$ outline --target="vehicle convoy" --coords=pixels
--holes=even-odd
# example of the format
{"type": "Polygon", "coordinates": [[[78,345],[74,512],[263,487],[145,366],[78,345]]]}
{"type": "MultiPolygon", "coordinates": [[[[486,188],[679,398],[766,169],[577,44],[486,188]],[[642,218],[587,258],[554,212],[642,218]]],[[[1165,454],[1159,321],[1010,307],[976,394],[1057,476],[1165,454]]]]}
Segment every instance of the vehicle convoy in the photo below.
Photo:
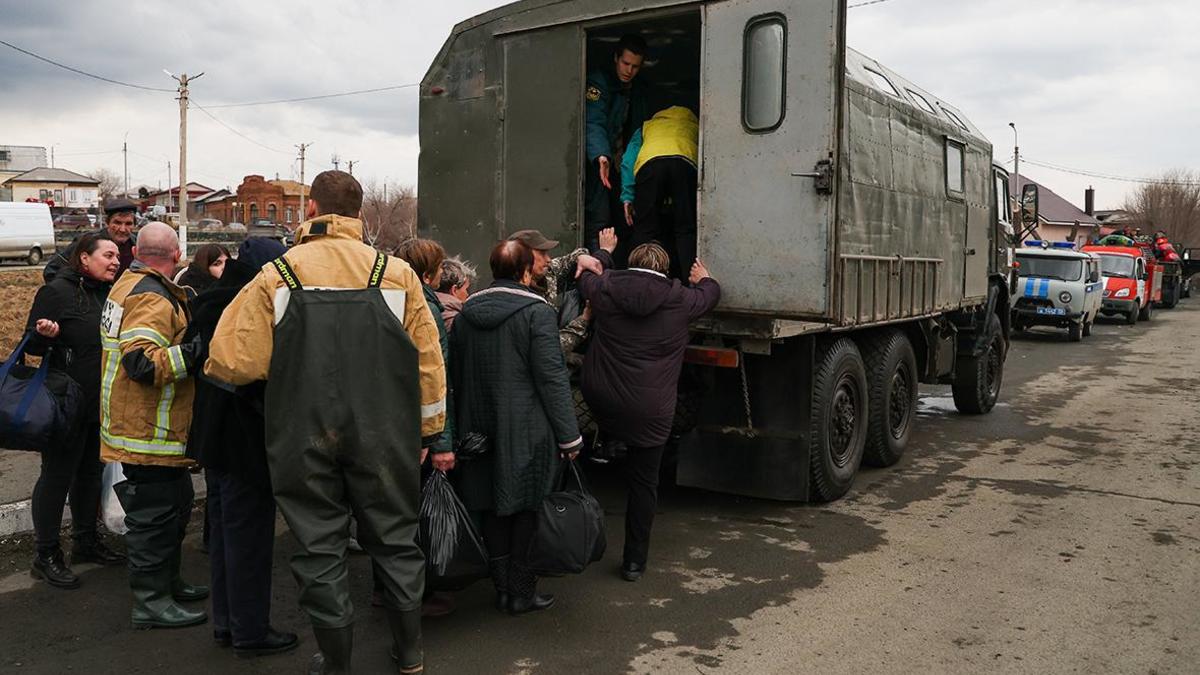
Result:
{"type": "Polygon", "coordinates": [[[9,202],[0,202],[0,259],[21,259],[30,265],[38,265],[47,255],[55,254],[56,250],[54,230],[48,204],[41,203],[9,202]]]}
{"type": "Polygon", "coordinates": [[[1104,281],[1104,290],[1100,312],[1107,316],[1119,315],[1124,317],[1127,324],[1136,324],[1139,320],[1146,321],[1151,320],[1155,303],[1161,302],[1163,269],[1148,251],[1136,245],[1128,246],[1091,245],[1083,247],[1083,251],[1099,255],[1101,263],[1101,271],[1104,281]]]}
{"type": "Polygon", "coordinates": [[[1012,325],[1014,330],[1023,331],[1032,326],[1050,326],[1067,329],[1070,341],[1077,342],[1091,334],[1092,326],[1100,311],[1103,287],[1100,270],[1100,262],[1097,256],[1076,250],[1074,244],[1065,242],[1028,241],[1026,247],[1015,252],[1018,265],[1018,292],[1014,301],[1012,325]]]}
{"type": "Polygon", "coordinates": [[[845,48],[845,1],[733,0],[698,2],[663,0],[524,0],[467,20],[456,26],[420,85],[420,230],[470,259],[485,260],[493,243],[516,229],[535,228],[562,242],[582,242],[586,73],[613,63],[612,47],[623,33],[639,32],[651,46],[644,73],[661,107],[693,105],[700,117],[698,200],[699,255],[723,288],[718,310],[695,325],[683,400],[696,424],[679,443],[677,481],[683,485],[781,500],[832,500],[849,490],[861,462],[887,466],[901,459],[916,420],[919,383],[951,383],[955,405],[964,413],[987,413],[999,398],[1008,343],[1012,230],[1006,172],[993,164],[992,145],[962,112],[861,53],[845,48]]]}

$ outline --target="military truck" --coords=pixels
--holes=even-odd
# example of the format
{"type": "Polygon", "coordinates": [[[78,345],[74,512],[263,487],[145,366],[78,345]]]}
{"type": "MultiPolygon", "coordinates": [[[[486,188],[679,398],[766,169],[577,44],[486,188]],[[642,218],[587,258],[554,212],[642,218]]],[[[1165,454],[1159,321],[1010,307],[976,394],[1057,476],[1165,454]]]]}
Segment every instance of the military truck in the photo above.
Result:
{"type": "Polygon", "coordinates": [[[419,229],[456,252],[481,263],[495,241],[518,229],[537,228],[560,241],[582,242],[585,78],[589,71],[612,64],[613,47],[623,33],[640,33],[651,46],[643,73],[657,96],[653,110],[680,103],[698,110],[701,130],[698,187],[699,253],[724,291],[718,311],[695,325],[684,395],[696,424],[679,443],[677,480],[682,485],[780,500],[835,500],[850,488],[861,463],[889,466],[900,459],[916,422],[919,383],[950,383],[958,410],[971,414],[988,413],[999,397],[1008,342],[1012,260],[1008,176],[992,162],[992,145],[961,111],[845,44],[845,2],[832,0],[521,0],[456,25],[420,85],[419,229]]]}

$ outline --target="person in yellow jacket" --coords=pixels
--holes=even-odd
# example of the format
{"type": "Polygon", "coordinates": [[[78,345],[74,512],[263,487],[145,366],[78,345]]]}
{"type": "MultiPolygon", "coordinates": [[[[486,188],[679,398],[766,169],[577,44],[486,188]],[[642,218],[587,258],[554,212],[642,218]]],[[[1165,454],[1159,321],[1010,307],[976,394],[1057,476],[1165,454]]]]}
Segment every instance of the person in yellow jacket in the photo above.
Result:
{"type": "Polygon", "coordinates": [[[696,258],[697,219],[696,202],[699,127],[696,115],[687,107],[672,106],[657,113],[635,133],[625,151],[622,162],[622,200],[627,224],[633,228],[633,247],[656,241],[667,249],[671,258],[671,275],[680,279],[686,279],[696,258]],[[664,212],[669,212],[669,226],[664,220],[664,212]]]}
{"type": "Polygon", "coordinates": [[[190,517],[194,495],[189,471],[195,463],[184,455],[191,418],[194,384],[190,376],[202,362],[200,342],[181,344],[190,318],[185,291],[170,280],[180,256],[179,239],[170,226],[154,221],[141,228],[132,266],[114,285],[102,311],[100,329],[103,352],[101,379],[101,459],[107,463],[121,462],[126,480],[113,487],[126,513],[129,578],[133,596],[132,623],[137,628],[182,627],[206,622],[205,612],[186,609],[177,602],[201,600],[208,596],[208,587],[188,585],[180,578],[181,546],[190,517]]]}
{"type": "Polygon", "coordinates": [[[384,583],[385,603],[394,643],[393,654],[403,673],[422,670],[420,612],[424,583],[424,558],[417,542],[421,465],[430,446],[438,440],[445,422],[446,377],[437,328],[425,301],[421,281],[406,262],[377,252],[362,242],[362,187],[346,172],[326,171],[314,178],[306,215],[289,252],[265,266],[224,312],[211,344],[205,376],[236,386],[267,380],[265,403],[267,458],[276,502],[302,548],[290,561],[300,587],[300,603],[310,618],[320,651],[314,655],[311,672],[349,672],[353,638],[353,616],[346,561],[351,513],[358,522],[358,540],[370,556],[384,583]]]}

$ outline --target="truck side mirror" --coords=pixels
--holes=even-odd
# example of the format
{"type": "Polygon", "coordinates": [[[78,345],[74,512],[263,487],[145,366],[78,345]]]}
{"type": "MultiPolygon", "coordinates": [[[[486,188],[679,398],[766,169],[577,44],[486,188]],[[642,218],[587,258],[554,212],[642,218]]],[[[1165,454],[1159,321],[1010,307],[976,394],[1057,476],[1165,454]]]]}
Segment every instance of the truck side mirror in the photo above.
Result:
{"type": "Polygon", "coordinates": [[[1034,184],[1027,184],[1022,188],[1021,201],[1021,221],[1023,226],[1030,227],[1037,225],[1039,213],[1038,198],[1038,186],[1034,184]]]}
{"type": "Polygon", "coordinates": [[[1100,273],[1098,269],[1093,269],[1089,278],[1089,283],[1095,283],[1100,281],[1100,273]]]}

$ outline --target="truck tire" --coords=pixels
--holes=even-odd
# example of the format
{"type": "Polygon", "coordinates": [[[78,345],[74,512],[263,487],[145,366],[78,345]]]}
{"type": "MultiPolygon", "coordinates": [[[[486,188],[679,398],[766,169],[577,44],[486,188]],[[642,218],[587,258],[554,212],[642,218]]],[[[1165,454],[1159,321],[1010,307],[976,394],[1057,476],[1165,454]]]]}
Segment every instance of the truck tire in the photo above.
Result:
{"type": "Polygon", "coordinates": [[[1151,321],[1153,314],[1153,301],[1149,301],[1140,311],[1138,317],[1139,321],[1151,321]]]}
{"type": "Polygon", "coordinates": [[[981,355],[961,357],[956,369],[956,375],[952,386],[953,400],[958,411],[965,414],[983,414],[989,412],[997,402],[1003,378],[1003,369],[1005,358],[1005,344],[999,317],[994,314],[989,317],[987,328],[987,345],[981,355]]]}
{"type": "Polygon", "coordinates": [[[1083,337],[1083,327],[1081,323],[1073,323],[1068,326],[1068,337],[1071,342],[1081,342],[1083,337]]]}
{"type": "Polygon", "coordinates": [[[1163,291],[1163,299],[1161,305],[1163,308],[1170,309],[1174,308],[1177,304],[1179,291],[1178,286],[1173,286],[1169,289],[1163,291]]]}
{"type": "Polygon", "coordinates": [[[1138,320],[1139,312],[1137,309],[1133,309],[1125,315],[1125,323],[1128,325],[1135,325],[1138,320]]]}
{"type": "Polygon", "coordinates": [[[915,420],[918,397],[918,378],[915,354],[909,340],[902,331],[888,330],[875,336],[861,345],[868,381],[868,424],[863,463],[869,466],[881,467],[890,466],[899,461],[909,441],[915,420]]]}
{"type": "Polygon", "coordinates": [[[39,265],[43,258],[43,251],[39,248],[35,247],[30,250],[26,259],[27,264],[31,266],[39,265]]]}
{"type": "Polygon", "coordinates": [[[840,498],[849,490],[862,459],[867,433],[868,409],[868,385],[862,356],[854,342],[848,338],[840,338],[825,346],[818,358],[813,374],[809,438],[810,479],[811,495],[814,501],[830,501],[840,498]]]}

